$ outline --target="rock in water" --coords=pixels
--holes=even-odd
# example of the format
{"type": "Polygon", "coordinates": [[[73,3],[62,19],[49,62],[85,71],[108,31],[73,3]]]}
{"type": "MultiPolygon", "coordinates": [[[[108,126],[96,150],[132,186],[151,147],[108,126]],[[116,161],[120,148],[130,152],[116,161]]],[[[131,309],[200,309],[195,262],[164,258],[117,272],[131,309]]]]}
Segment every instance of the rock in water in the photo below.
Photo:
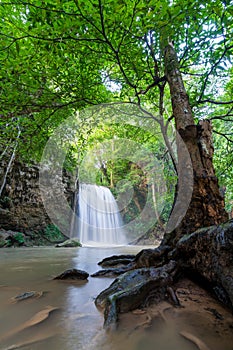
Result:
{"type": "Polygon", "coordinates": [[[78,240],[74,239],[70,239],[56,245],[56,247],[59,247],[57,248],[62,247],[60,248],[64,247],[68,247],[72,248],[76,247],[80,247],[82,246],[80,242],[78,240]]]}
{"type": "Polygon", "coordinates": [[[24,292],[12,298],[11,297],[11,302],[15,303],[20,301],[29,299],[34,298],[40,298],[43,294],[43,292],[31,291],[27,291],[29,292],[24,292]]]}
{"type": "Polygon", "coordinates": [[[61,274],[55,277],[54,280],[87,280],[87,279],[89,276],[89,275],[86,271],[75,269],[68,269],[61,274]]]}
{"type": "Polygon", "coordinates": [[[103,267],[109,267],[121,265],[128,265],[128,264],[133,262],[134,261],[136,256],[131,254],[126,254],[128,255],[115,255],[105,258],[97,264],[103,267]]]}

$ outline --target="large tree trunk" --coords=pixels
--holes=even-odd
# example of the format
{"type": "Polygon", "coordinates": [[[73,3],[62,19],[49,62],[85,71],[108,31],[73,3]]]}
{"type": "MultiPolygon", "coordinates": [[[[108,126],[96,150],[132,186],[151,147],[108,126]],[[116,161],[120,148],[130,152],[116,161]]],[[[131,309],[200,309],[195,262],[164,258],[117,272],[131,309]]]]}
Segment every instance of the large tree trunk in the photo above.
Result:
{"type": "MultiPolygon", "coordinates": [[[[221,223],[227,220],[228,216],[224,208],[224,201],[220,192],[212,161],[213,151],[211,125],[209,121],[203,120],[196,126],[193,118],[188,96],[185,89],[179,67],[178,59],[174,49],[171,45],[167,45],[165,52],[165,73],[170,89],[173,114],[175,119],[176,129],[186,147],[190,155],[193,173],[193,190],[190,203],[186,214],[176,229],[166,233],[163,242],[165,244],[174,245],[184,234],[193,232],[200,227],[205,227],[221,223]]],[[[179,182],[177,188],[177,193],[173,208],[173,221],[179,222],[179,217],[175,218],[181,211],[179,207],[183,206],[184,202],[187,201],[185,188],[186,184],[187,171],[186,160],[178,141],[177,149],[178,153],[178,170],[179,182]],[[179,193],[179,202],[177,200],[179,193]]]]}
{"type": "Polygon", "coordinates": [[[117,322],[118,314],[144,305],[151,292],[156,296],[156,300],[162,300],[169,295],[172,302],[178,307],[179,302],[172,288],[173,281],[183,273],[191,278],[196,277],[208,284],[209,289],[214,291],[219,300],[232,309],[233,305],[233,274],[232,270],[233,226],[232,221],[223,225],[218,225],[228,219],[224,207],[224,201],[220,192],[212,161],[213,153],[211,126],[208,121],[202,121],[197,125],[195,125],[190,106],[188,96],[185,90],[180,71],[177,57],[173,48],[170,44],[166,49],[165,57],[166,77],[169,84],[176,127],[178,134],[177,140],[178,168],[178,183],[174,205],[164,238],[160,247],[153,249],[144,249],[134,257],[113,257],[113,261],[109,261],[111,268],[97,273],[94,276],[123,274],[115,280],[110,287],[101,293],[96,299],[96,306],[105,309],[105,326],[110,327],[117,322]],[[188,205],[186,213],[183,217],[185,201],[188,205]],[[191,193],[190,200],[186,198],[189,191],[191,193]],[[114,270],[113,263],[119,268],[114,270]],[[189,178],[193,176],[191,183],[189,178]]]}

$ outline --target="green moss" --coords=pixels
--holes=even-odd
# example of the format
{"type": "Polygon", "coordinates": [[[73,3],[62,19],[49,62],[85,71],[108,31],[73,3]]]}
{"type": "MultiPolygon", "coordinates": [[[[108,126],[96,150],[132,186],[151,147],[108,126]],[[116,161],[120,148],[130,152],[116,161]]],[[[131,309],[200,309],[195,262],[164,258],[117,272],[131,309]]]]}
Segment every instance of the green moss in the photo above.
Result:
{"type": "Polygon", "coordinates": [[[14,237],[14,242],[20,245],[23,245],[25,243],[25,239],[24,234],[23,234],[19,232],[15,234],[14,237]]]}

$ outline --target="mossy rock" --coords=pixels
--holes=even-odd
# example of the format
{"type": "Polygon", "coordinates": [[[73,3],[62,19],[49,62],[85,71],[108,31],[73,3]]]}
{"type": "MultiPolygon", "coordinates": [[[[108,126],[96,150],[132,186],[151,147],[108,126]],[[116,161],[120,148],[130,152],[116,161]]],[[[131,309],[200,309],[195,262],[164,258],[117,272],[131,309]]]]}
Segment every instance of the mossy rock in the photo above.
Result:
{"type": "Polygon", "coordinates": [[[80,247],[82,246],[80,242],[78,240],[72,239],[68,239],[70,240],[67,240],[63,242],[56,245],[56,247],[61,248],[65,247],[69,247],[73,248],[76,247],[80,247]]]}

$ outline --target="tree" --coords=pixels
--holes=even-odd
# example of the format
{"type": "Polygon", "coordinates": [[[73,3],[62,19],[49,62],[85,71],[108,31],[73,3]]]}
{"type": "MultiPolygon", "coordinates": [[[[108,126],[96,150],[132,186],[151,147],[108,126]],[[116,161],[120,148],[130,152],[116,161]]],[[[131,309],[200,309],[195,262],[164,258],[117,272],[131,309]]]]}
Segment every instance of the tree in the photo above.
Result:
{"type": "MultiPolygon", "coordinates": [[[[184,218],[176,230],[175,237],[164,237],[164,243],[171,243],[171,239],[178,240],[181,236],[187,232],[191,233],[200,227],[205,227],[220,223],[227,220],[227,215],[225,211],[223,198],[219,190],[218,181],[216,177],[212,161],[213,151],[211,127],[209,121],[205,122],[201,122],[196,126],[193,118],[188,96],[185,89],[179,69],[179,63],[175,52],[172,46],[167,45],[165,55],[165,63],[166,77],[169,84],[171,95],[173,113],[175,120],[176,128],[188,149],[191,159],[194,178],[192,198],[187,212],[184,218]]],[[[185,180],[188,170],[184,161],[182,152],[178,147],[178,157],[179,175],[182,180],[180,187],[185,186],[185,180]]],[[[183,201],[185,201],[185,192],[177,205],[177,209],[174,207],[178,214],[183,201]]]]}
{"type": "MultiPolygon", "coordinates": [[[[223,104],[231,106],[232,101],[214,101],[210,85],[215,75],[227,82],[226,76],[229,65],[232,47],[231,38],[229,34],[231,26],[231,9],[229,1],[215,3],[207,2],[204,7],[200,1],[169,2],[164,0],[156,3],[144,0],[131,2],[101,1],[85,2],[80,0],[54,3],[50,1],[41,2],[7,1],[1,4],[4,25],[2,31],[3,48],[2,57],[9,57],[2,73],[7,100],[1,100],[4,107],[3,115],[6,120],[12,116],[20,116],[26,131],[22,141],[41,127],[45,137],[41,148],[54,127],[76,108],[82,108],[90,104],[114,100],[127,101],[159,110],[161,128],[171,120],[175,120],[176,127],[185,141],[191,155],[194,172],[194,194],[188,214],[189,224],[184,220],[180,232],[190,231],[200,226],[218,223],[226,219],[222,201],[212,166],[212,159],[210,139],[204,141],[202,127],[195,125],[192,111],[195,107],[199,114],[203,103],[223,104]],[[189,78],[184,79],[191,96],[190,104],[182,80],[181,73],[189,78]],[[202,209],[193,214],[192,208],[201,205],[202,209]],[[171,105],[168,105],[168,84],[170,89],[171,105]],[[10,92],[12,82],[17,82],[16,89],[10,92]],[[119,92],[110,93],[114,83],[119,92]],[[195,89],[188,88],[193,80],[196,85],[195,89]],[[206,201],[197,200],[205,193],[206,201]],[[204,149],[198,148],[208,146],[209,157],[204,149]],[[51,131],[44,131],[48,124],[51,131]],[[174,48],[168,43],[174,41],[174,48]],[[177,79],[177,84],[173,84],[173,79],[177,79]],[[207,164],[202,164],[203,158],[207,164]]],[[[205,132],[210,133],[205,122],[205,132]]]]}
{"type": "MultiPolygon", "coordinates": [[[[222,109],[223,114],[231,119],[233,103],[231,81],[228,76],[232,71],[231,62],[233,45],[232,40],[232,1],[208,1],[203,5],[203,1],[176,1],[124,0],[120,2],[113,0],[100,0],[86,1],[82,0],[52,1],[8,1],[0,4],[3,24],[1,32],[3,42],[2,59],[6,60],[6,70],[1,72],[5,93],[10,100],[5,99],[3,117],[7,120],[13,117],[26,117],[27,122],[31,114],[36,115],[40,124],[49,121],[49,125],[52,129],[73,109],[104,102],[121,101],[138,105],[149,110],[148,116],[158,121],[164,132],[170,123],[174,123],[190,154],[194,176],[194,190],[189,209],[183,221],[179,222],[179,202],[183,200],[179,195],[180,189],[185,183],[179,182],[174,210],[178,225],[176,230],[166,234],[163,243],[170,245],[167,249],[171,250],[183,234],[193,232],[197,227],[222,223],[227,217],[212,163],[213,151],[211,137],[211,124],[204,120],[197,124],[197,119],[207,119],[209,114],[213,120],[216,106],[222,109]],[[228,84],[229,96],[222,92],[228,84]],[[12,85],[16,81],[16,88],[11,93],[12,85]],[[52,117],[60,115],[60,120],[52,117]]],[[[178,169],[179,179],[185,179],[182,150],[178,141],[178,164],[173,160],[178,169]]],[[[154,256],[161,257],[162,253],[155,250],[154,256]]],[[[199,267],[200,275],[204,273],[199,267]]]]}

